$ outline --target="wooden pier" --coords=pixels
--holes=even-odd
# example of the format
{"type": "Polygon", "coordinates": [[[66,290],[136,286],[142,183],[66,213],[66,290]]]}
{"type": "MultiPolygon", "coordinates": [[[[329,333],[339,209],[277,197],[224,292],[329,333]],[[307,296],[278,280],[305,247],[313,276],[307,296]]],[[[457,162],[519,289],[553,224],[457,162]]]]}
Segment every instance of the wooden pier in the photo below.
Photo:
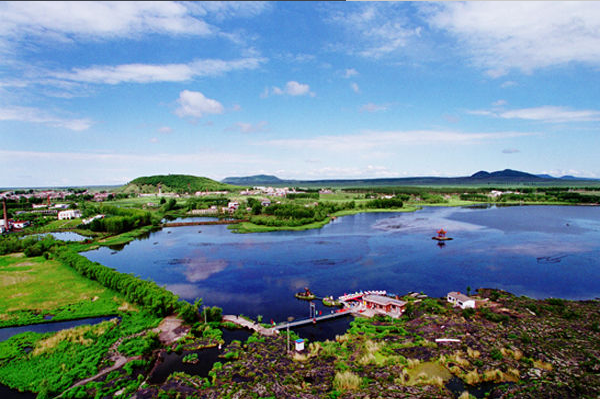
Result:
{"type": "Polygon", "coordinates": [[[236,224],[249,221],[244,219],[237,219],[235,220],[228,220],[208,221],[186,222],[181,222],[165,223],[161,224],[161,227],[179,227],[186,226],[209,225],[219,225],[236,224]]]}
{"type": "Polygon", "coordinates": [[[277,330],[273,328],[266,328],[263,326],[241,317],[233,315],[225,315],[222,320],[224,321],[233,323],[238,325],[258,332],[263,335],[269,336],[273,336],[278,334],[277,330]]]}
{"type": "Polygon", "coordinates": [[[289,323],[285,322],[274,326],[273,329],[278,330],[284,329],[288,327],[295,327],[315,323],[321,321],[349,315],[353,313],[348,309],[343,309],[340,311],[329,314],[324,315],[291,322],[289,323]]]}

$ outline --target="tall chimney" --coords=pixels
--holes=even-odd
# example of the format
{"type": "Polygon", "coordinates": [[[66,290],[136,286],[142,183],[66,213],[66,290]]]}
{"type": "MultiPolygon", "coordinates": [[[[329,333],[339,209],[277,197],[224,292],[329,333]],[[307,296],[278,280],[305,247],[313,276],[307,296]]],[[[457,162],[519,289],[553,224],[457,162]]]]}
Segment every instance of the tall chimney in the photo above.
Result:
{"type": "Polygon", "coordinates": [[[3,207],[4,219],[4,223],[5,231],[9,232],[8,231],[9,227],[8,225],[8,221],[6,207],[6,203],[4,199],[3,202],[3,207]]]}

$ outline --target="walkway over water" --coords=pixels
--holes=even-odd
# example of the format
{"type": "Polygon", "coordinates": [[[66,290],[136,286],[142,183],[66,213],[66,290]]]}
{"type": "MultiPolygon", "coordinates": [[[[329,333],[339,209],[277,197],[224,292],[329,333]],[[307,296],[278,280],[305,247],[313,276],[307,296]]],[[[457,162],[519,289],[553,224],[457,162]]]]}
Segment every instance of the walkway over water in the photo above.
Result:
{"type": "Polygon", "coordinates": [[[278,334],[277,330],[273,328],[266,328],[263,326],[241,317],[233,315],[225,315],[222,320],[224,321],[233,323],[238,325],[258,332],[263,335],[269,336],[273,336],[278,334]]]}
{"type": "Polygon", "coordinates": [[[336,312],[329,314],[324,315],[313,318],[309,318],[288,323],[279,324],[273,327],[273,329],[278,330],[284,329],[288,327],[294,327],[314,323],[325,320],[348,315],[353,313],[348,309],[341,309],[341,311],[336,312]]]}
{"type": "Polygon", "coordinates": [[[248,221],[244,219],[237,219],[235,220],[227,220],[207,221],[185,222],[162,223],[161,227],[177,227],[186,226],[207,225],[219,225],[236,224],[248,221]]]}

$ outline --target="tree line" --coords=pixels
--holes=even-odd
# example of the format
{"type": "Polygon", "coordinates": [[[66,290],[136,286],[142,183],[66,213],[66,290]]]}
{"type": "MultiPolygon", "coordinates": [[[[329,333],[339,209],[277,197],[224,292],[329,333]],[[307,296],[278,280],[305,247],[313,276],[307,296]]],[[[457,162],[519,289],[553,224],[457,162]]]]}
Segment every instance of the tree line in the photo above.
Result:
{"type": "Polygon", "coordinates": [[[133,275],[118,272],[97,262],[93,262],[69,248],[62,247],[55,251],[55,257],[62,262],[75,270],[84,277],[94,280],[106,287],[120,293],[129,301],[138,304],[158,316],[163,317],[172,313],[176,312],[188,319],[197,319],[197,309],[186,301],[179,301],[178,297],[169,291],[150,280],[143,280],[133,275]]]}
{"type": "MultiPolygon", "coordinates": [[[[119,234],[128,231],[144,226],[152,224],[152,217],[150,212],[145,211],[138,209],[124,208],[108,205],[102,205],[102,206],[94,208],[97,213],[105,214],[106,216],[101,219],[95,219],[87,226],[82,226],[96,232],[107,232],[115,234],[119,234]]],[[[86,213],[90,214],[91,209],[86,209],[86,213]]]]}
{"type": "Polygon", "coordinates": [[[274,204],[263,207],[256,199],[248,198],[248,204],[252,209],[253,216],[250,217],[250,222],[261,225],[272,226],[289,226],[293,227],[308,224],[315,222],[322,221],[331,214],[342,210],[353,209],[357,206],[354,201],[346,202],[321,202],[314,206],[306,206],[292,203],[280,204],[274,204]]]}

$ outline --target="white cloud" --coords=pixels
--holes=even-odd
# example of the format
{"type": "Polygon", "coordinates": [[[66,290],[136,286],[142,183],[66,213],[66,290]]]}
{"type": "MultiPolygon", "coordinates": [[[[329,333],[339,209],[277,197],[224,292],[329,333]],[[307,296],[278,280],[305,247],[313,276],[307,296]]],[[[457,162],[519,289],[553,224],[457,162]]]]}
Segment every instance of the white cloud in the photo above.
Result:
{"type": "Polygon", "coordinates": [[[347,68],[344,72],[343,77],[347,79],[351,77],[355,76],[359,74],[357,70],[356,72],[356,69],[352,68],[348,69],[347,68]]]}
{"type": "Polygon", "coordinates": [[[572,110],[566,107],[552,106],[537,107],[518,109],[506,111],[476,110],[468,111],[468,113],[476,115],[488,116],[506,119],[519,119],[544,122],[549,123],[578,122],[583,122],[600,121],[600,111],[594,110],[572,110]]]}
{"type": "MultiPolygon", "coordinates": [[[[336,179],[347,179],[370,178],[383,178],[398,177],[398,173],[390,170],[388,167],[375,165],[368,165],[363,167],[346,167],[330,166],[314,169],[309,169],[303,172],[303,176],[308,179],[325,179],[329,178],[336,179]]],[[[294,174],[298,172],[290,170],[288,174],[294,174]]]]}
{"type": "Polygon", "coordinates": [[[253,17],[271,6],[262,2],[182,2],[160,1],[138,2],[127,1],[119,2],[85,2],[56,1],[52,2],[0,2],[0,36],[27,39],[33,37],[55,40],[90,39],[137,38],[147,34],[156,33],[174,35],[186,35],[207,36],[221,33],[217,27],[208,23],[203,19],[212,18],[219,20],[235,17],[253,17]]]}
{"type": "Polygon", "coordinates": [[[0,12],[3,16],[0,23],[0,36],[28,36],[49,37],[56,40],[67,40],[71,38],[111,38],[136,36],[149,33],[188,34],[204,36],[214,33],[215,29],[202,20],[195,17],[185,3],[172,2],[59,2],[5,2],[0,5],[0,12]]]}
{"type": "Polygon", "coordinates": [[[310,93],[310,86],[307,84],[302,84],[295,81],[289,81],[286,85],[286,93],[293,96],[305,95],[310,93]]]}
{"type": "Polygon", "coordinates": [[[159,132],[163,134],[169,134],[173,132],[173,130],[172,128],[167,126],[164,126],[157,129],[158,131],[159,132]]]}
{"type": "Polygon", "coordinates": [[[158,143],[159,141],[160,140],[156,137],[153,137],[148,140],[152,143],[158,143]]]}
{"type": "Polygon", "coordinates": [[[65,81],[88,83],[116,84],[129,82],[138,83],[163,82],[181,82],[190,80],[197,77],[222,75],[224,73],[237,70],[256,69],[261,63],[265,62],[265,58],[245,58],[229,61],[214,59],[196,60],[186,64],[164,64],[160,65],[146,64],[127,64],[112,66],[95,66],[88,68],[75,68],[69,72],[48,72],[52,77],[65,81]]]}
{"type": "Polygon", "coordinates": [[[354,82],[350,84],[351,89],[356,93],[360,93],[360,89],[357,83],[354,82]]]}
{"type": "Polygon", "coordinates": [[[266,121],[261,121],[255,124],[244,122],[238,122],[233,126],[227,129],[230,131],[235,130],[239,131],[243,133],[250,133],[263,132],[268,124],[266,121]]]}
{"type": "Polygon", "coordinates": [[[514,81],[506,81],[502,83],[500,87],[502,88],[506,88],[515,86],[518,84],[514,81]]]}
{"type": "Polygon", "coordinates": [[[520,150],[513,148],[507,148],[502,150],[502,153],[507,154],[521,153],[520,152],[520,150]]]}
{"type": "Polygon", "coordinates": [[[596,66],[600,65],[600,2],[577,2],[573,1],[553,2],[505,2],[501,1],[489,2],[477,2],[441,2],[432,7],[428,4],[424,6],[431,25],[448,31],[456,37],[458,41],[466,46],[465,50],[470,54],[474,64],[487,70],[487,74],[492,77],[501,77],[513,69],[517,69],[527,73],[540,68],[577,62],[596,66]]]}
{"type": "Polygon", "coordinates": [[[346,35],[345,42],[333,46],[351,54],[369,58],[379,58],[406,48],[412,39],[420,36],[421,27],[413,24],[405,14],[405,4],[393,2],[388,3],[379,2],[375,4],[367,3],[354,4],[342,8],[342,11],[338,8],[331,12],[327,20],[344,28],[346,35]]]}
{"type": "Polygon", "coordinates": [[[93,123],[90,119],[74,119],[61,117],[50,114],[45,111],[36,108],[24,107],[12,107],[10,108],[0,108],[0,121],[17,121],[33,123],[38,123],[59,128],[64,128],[75,131],[81,131],[89,129],[93,123]]]}
{"type": "Polygon", "coordinates": [[[361,105],[360,111],[363,112],[368,112],[370,113],[382,111],[386,111],[389,107],[386,105],[378,105],[373,103],[369,103],[362,106],[361,105]]]}
{"type": "Polygon", "coordinates": [[[261,96],[261,98],[265,98],[271,95],[284,95],[297,96],[308,95],[314,98],[316,94],[310,90],[310,86],[307,84],[300,83],[296,81],[288,81],[283,89],[276,86],[273,86],[270,90],[266,87],[261,96]]]}
{"type": "Polygon", "coordinates": [[[342,152],[352,152],[376,149],[388,149],[392,147],[399,147],[407,145],[424,145],[456,143],[461,144],[471,144],[491,140],[499,140],[511,138],[536,135],[538,133],[507,131],[484,133],[479,132],[469,133],[454,131],[418,130],[416,131],[367,131],[359,134],[337,135],[325,135],[312,138],[282,139],[269,140],[258,143],[262,145],[268,145],[296,150],[297,149],[320,149],[327,148],[333,151],[342,152]]]}
{"type": "Polygon", "coordinates": [[[507,104],[507,101],[502,99],[500,99],[492,103],[492,106],[497,107],[501,107],[507,104]]]}
{"type": "Polygon", "coordinates": [[[224,112],[224,108],[222,104],[216,100],[207,98],[200,92],[199,92],[185,90],[181,92],[178,100],[179,108],[174,112],[181,117],[190,117],[199,118],[206,114],[220,114],[224,112]]]}

